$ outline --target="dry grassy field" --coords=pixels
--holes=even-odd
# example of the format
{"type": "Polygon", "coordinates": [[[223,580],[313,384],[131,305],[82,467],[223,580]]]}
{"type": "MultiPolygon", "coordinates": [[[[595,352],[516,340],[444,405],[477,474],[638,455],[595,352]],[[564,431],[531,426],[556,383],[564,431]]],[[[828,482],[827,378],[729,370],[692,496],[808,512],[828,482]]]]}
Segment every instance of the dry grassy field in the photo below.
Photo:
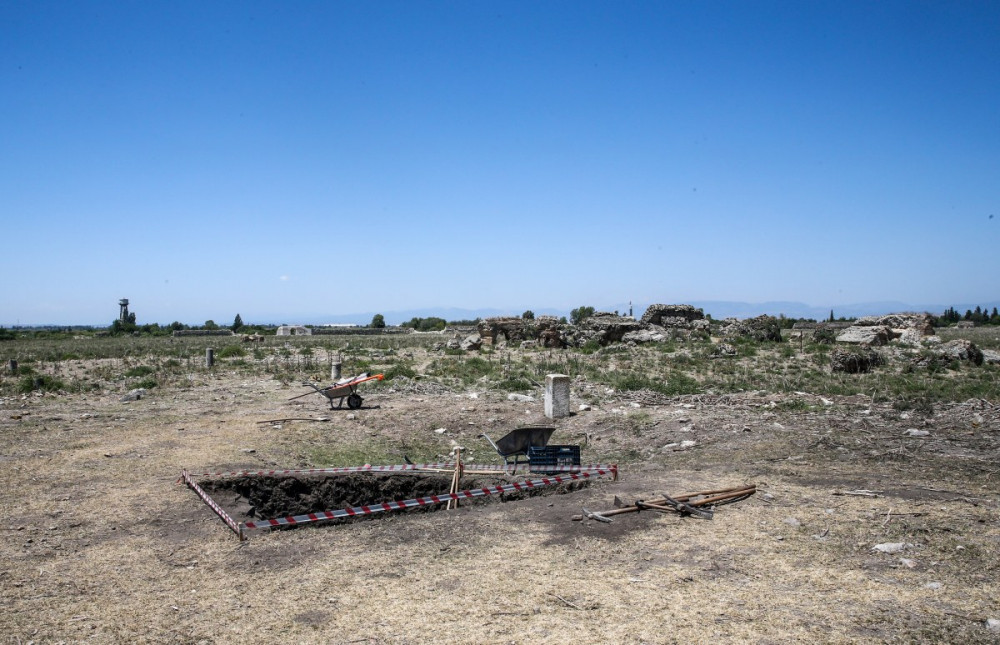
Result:
{"type": "MultiPolygon", "coordinates": [[[[429,334],[391,338],[269,338],[262,347],[225,349],[226,339],[37,339],[0,342],[5,358],[17,358],[24,372],[0,380],[0,589],[0,625],[8,642],[249,642],[402,643],[998,642],[1000,635],[987,621],[1000,619],[1000,367],[992,365],[913,370],[903,349],[870,375],[830,374],[823,346],[740,343],[738,357],[714,359],[711,340],[589,350],[498,349],[471,354],[434,349],[443,337],[429,334]],[[572,376],[572,416],[554,421],[553,444],[580,444],[584,463],[618,463],[621,476],[547,494],[465,504],[453,511],[388,513],[381,517],[251,533],[244,543],[177,477],[182,473],[439,461],[461,444],[472,463],[500,463],[480,432],[497,438],[518,425],[545,422],[540,384],[553,371],[572,376]],[[755,496],[717,508],[712,520],[649,511],[615,516],[613,523],[571,519],[583,509],[609,510],[615,502],[741,485],[757,484],[755,496]],[[333,354],[344,356],[344,372],[384,371],[387,380],[362,388],[363,408],[331,410],[318,394],[295,399],[305,378],[328,383],[333,354]],[[213,343],[221,360],[205,369],[204,348],[213,343]],[[143,398],[125,403],[122,395],[139,385],[148,388],[143,398]],[[873,547],[896,542],[902,550],[886,553],[873,547]],[[529,394],[534,400],[509,400],[509,393],[529,394]]],[[[195,479],[219,491],[216,500],[243,521],[249,504],[210,476],[195,479]]],[[[996,348],[998,339],[983,335],[976,343],[996,348]]]]}

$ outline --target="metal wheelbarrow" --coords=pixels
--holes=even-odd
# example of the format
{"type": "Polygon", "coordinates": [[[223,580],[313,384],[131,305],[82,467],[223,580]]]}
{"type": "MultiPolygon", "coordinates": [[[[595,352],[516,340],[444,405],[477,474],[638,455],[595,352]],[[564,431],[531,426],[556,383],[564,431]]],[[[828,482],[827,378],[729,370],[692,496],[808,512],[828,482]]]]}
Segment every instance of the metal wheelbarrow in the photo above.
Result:
{"type": "Polygon", "coordinates": [[[523,426],[515,429],[495,442],[486,434],[480,434],[479,438],[485,438],[504,460],[506,465],[510,465],[512,457],[515,468],[520,463],[529,463],[526,458],[523,462],[519,460],[520,455],[527,457],[529,447],[540,448],[545,447],[556,428],[552,426],[523,426]]]}
{"type": "MultiPolygon", "coordinates": [[[[339,399],[337,408],[342,407],[345,397],[349,409],[357,409],[361,407],[363,399],[357,392],[357,386],[364,382],[377,379],[381,381],[385,378],[383,374],[370,375],[366,372],[354,377],[345,378],[330,386],[321,388],[310,382],[304,382],[303,386],[309,386],[329,400],[330,408],[334,410],[333,399],[339,399]]],[[[300,398],[310,393],[308,392],[288,400],[300,398]]]]}

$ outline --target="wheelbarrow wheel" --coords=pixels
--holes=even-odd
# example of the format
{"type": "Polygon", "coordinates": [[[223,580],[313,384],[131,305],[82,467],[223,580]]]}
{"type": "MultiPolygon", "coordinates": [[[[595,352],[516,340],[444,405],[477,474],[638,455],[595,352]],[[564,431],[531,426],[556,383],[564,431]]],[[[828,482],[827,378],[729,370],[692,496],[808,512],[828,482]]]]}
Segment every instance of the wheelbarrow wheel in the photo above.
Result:
{"type": "Polygon", "coordinates": [[[347,398],[347,404],[350,409],[357,409],[361,407],[363,400],[361,396],[356,393],[351,393],[347,398]]]}

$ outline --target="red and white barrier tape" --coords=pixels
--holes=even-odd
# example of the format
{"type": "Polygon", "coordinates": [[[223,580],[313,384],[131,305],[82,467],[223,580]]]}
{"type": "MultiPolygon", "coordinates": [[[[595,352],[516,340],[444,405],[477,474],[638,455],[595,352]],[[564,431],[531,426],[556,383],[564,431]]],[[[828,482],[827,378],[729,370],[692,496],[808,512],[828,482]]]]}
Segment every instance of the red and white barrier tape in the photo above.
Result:
{"type": "Polygon", "coordinates": [[[183,471],[181,476],[184,481],[202,500],[205,503],[239,536],[241,541],[244,539],[243,527],[235,522],[198,484],[194,482],[186,471],[183,471]]]}
{"type": "Polygon", "coordinates": [[[611,470],[602,469],[568,474],[457,492],[412,499],[307,514],[243,523],[242,527],[249,529],[269,528],[294,525],[373,514],[444,503],[450,500],[459,500],[518,491],[522,491],[584,479],[594,476],[613,474],[611,470]]]}
{"type": "MultiPolygon", "coordinates": [[[[268,470],[246,470],[222,472],[207,472],[194,475],[200,477],[253,476],[270,476],[330,474],[372,473],[454,469],[455,463],[444,462],[431,464],[412,464],[373,466],[369,465],[361,466],[302,469],[268,470]]],[[[577,466],[543,466],[546,472],[587,472],[602,470],[617,472],[617,464],[590,464],[577,466]]],[[[463,470],[489,471],[499,474],[515,474],[514,465],[481,464],[463,464],[463,470]]],[[[519,464],[523,472],[526,464],[519,464]]]]}

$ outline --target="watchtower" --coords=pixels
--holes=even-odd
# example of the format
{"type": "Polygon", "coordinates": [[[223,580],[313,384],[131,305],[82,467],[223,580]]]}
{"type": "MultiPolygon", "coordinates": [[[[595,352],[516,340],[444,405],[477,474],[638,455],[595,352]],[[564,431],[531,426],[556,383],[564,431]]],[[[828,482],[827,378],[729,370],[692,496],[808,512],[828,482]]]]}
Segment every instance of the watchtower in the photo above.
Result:
{"type": "Polygon", "coordinates": [[[120,316],[119,320],[124,323],[124,322],[128,322],[129,313],[128,309],[129,301],[126,297],[119,300],[120,308],[120,316]]]}

